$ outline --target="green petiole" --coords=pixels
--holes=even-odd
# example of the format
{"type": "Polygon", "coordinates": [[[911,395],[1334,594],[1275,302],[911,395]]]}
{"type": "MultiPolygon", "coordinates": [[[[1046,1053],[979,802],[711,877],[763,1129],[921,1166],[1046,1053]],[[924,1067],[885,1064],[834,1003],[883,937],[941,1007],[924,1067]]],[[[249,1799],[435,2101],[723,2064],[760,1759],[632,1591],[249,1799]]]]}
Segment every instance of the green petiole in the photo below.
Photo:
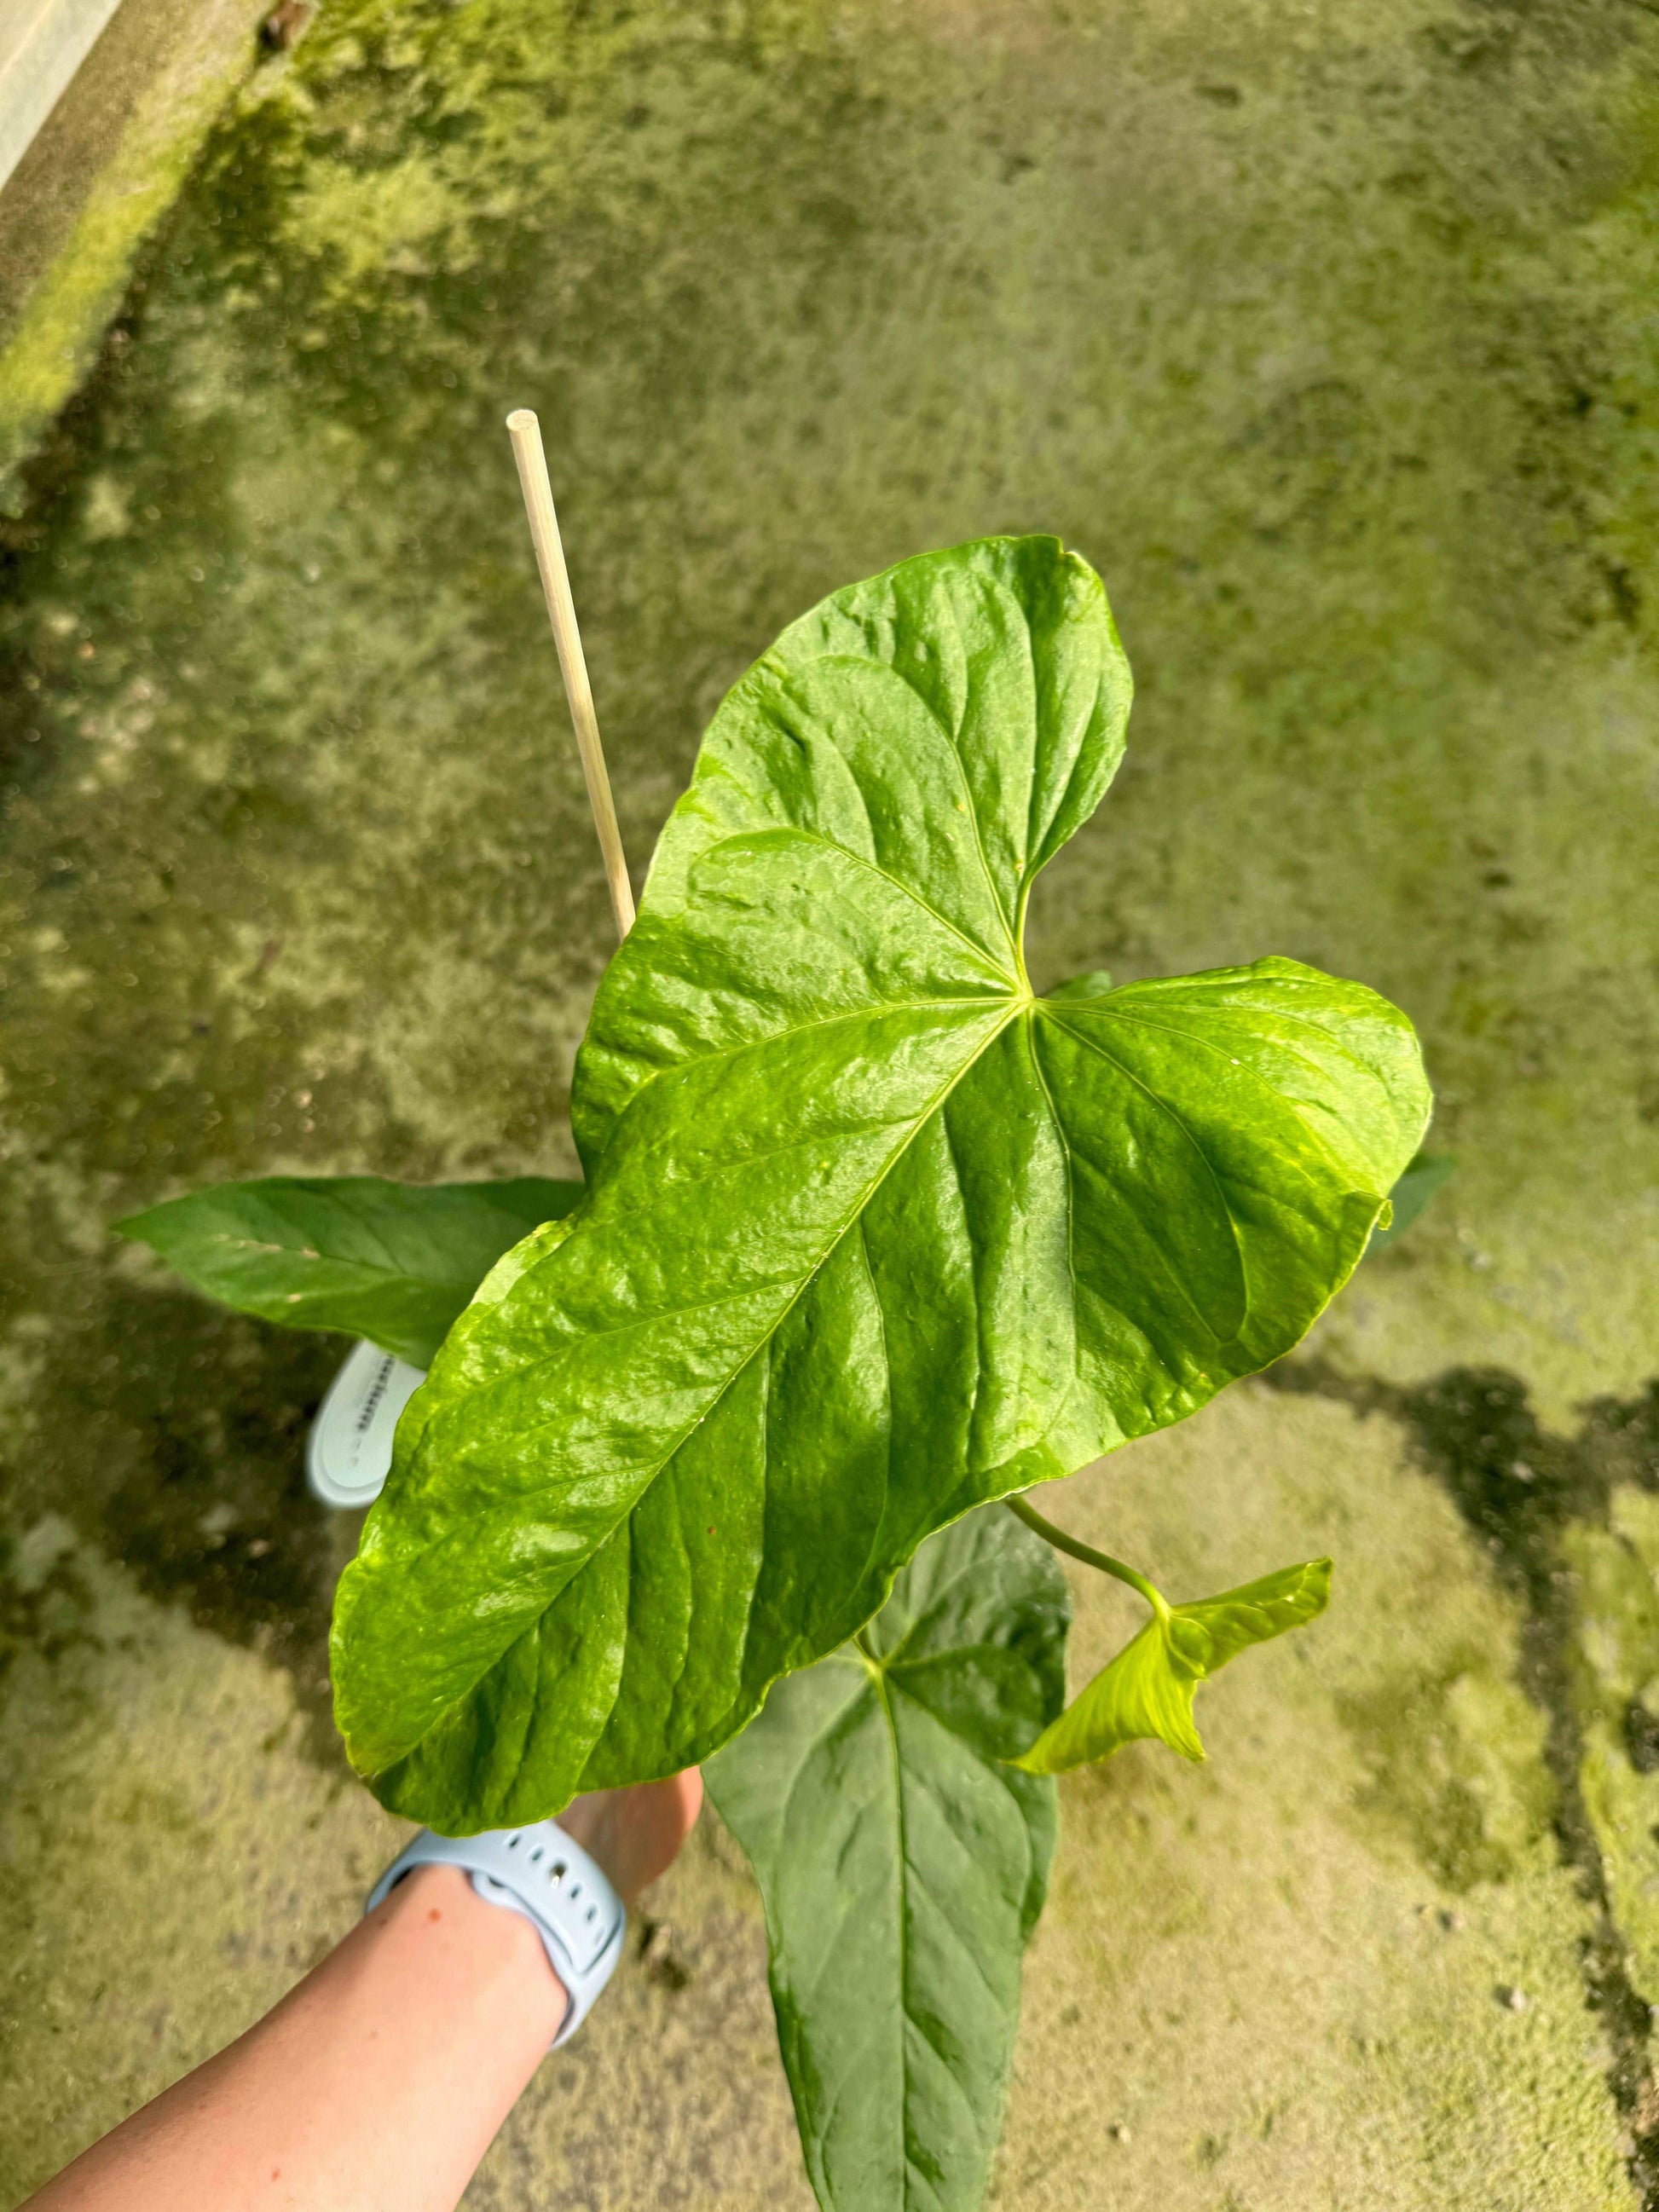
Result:
{"type": "Polygon", "coordinates": [[[1060,1551],[1125,1583],[1143,1597],[1152,1607],[1158,1620],[1167,1621],[1171,1609],[1160,1591],[1147,1578],[1124,1562],[1096,1549],[1067,1534],[1030,1506],[1023,1497],[1012,1496],[1003,1501],[1009,1510],[1039,1537],[1060,1551]]]}

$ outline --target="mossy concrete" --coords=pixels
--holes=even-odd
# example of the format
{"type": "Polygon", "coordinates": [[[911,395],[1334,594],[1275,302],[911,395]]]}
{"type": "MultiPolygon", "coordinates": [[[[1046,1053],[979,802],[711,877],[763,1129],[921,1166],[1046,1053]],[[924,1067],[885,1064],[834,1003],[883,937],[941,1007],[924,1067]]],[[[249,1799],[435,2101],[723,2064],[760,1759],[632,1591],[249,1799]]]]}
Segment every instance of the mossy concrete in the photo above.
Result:
{"type": "MultiPolygon", "coordinates": [[[[212,1177],[279,1167],[459,1175],[568,1166],[567,1077],[610,930],[500,418],[541,409],[629,848],[641,861],[720,692],[784,622],[827,589],[915,550],[994,529],[1054,528],[1103,571],[1140,683],[1126,769],[1034,902],[1034,970],[1161,973],[1280,951],[1378,984],[1419,1023],[1457,1176],[1398,1249],[1369,1262],[1303,1355],[1066,1489],[1054,1510],[1190,1595],[1325,1548],[1339,1560],[1332,1613],[1203,1692],[1204,1770],[1144,1746],[1067,1784],[1054,1899],[1034,1947],[1000,2203],[1224,2212],[1632,2206],[1659,2201],[1648,2003],[1659,1998],[1659,893],[1652,553],[1659,533],[1659,18],[1559,0],[1317,0],[1304,9],[1103,0],[334,4],[288,64],[253,81],[144,251],[99,362],[22,481],[1,621],[7,1305],[0,1395],[6,1473],[3,2144],[0,2189],[21,2191],[253,2014],[346,1922],[394,1831],[343,1771],[322,1673],[329,1589],[354,1533],[303,1500],[299,1443],[335,1352],[209,1311],[104,1229],[125,1208],[212,1177]]],[[[662,1929],[580,2043],[544,2068],[473,2187],[477,2206],[805,2203],[767,2017],[757,1905],[713,1824],[649,1905],[662,1929]]],[[[1113,1595],[1079,1591],[1079,1669],[1124,1625],[1113,1595]]]]}
{"type": "MultiPolygon", "coordinates": [[[[0,508],[16,509],[20,471],[95,358],[145,236],[167,210],[228,95],[261,58],[255,29],[261,10],[246,0],[123,0],[0,192],[0,508]]],[[[282,64],[266,55],[273,76],[282,64]]]]}

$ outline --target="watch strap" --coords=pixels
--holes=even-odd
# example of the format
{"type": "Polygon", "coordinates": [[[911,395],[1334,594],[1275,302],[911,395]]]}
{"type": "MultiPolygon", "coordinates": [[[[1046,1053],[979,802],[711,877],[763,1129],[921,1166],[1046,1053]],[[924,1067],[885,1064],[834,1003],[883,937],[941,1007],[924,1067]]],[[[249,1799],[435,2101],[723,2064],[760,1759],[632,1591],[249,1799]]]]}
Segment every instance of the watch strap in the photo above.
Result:
{"type": "Polygon", "coordinates": [[[568,2004],[553,2047],[568,2043],[610,1978],[622,1954],[626,1909],[605,1875],[589,1854],[550,1820],[453,1839],[423,1829],[382,1875],[366,1900],[365,1914],[374,1910],[399,1881],[422,1865],[447,1864],[469,1871],[476,1893],[490,1903],[519,1912],[530,1920],[541,1937],[553,1971],[568,1993],[568,2004]]]}

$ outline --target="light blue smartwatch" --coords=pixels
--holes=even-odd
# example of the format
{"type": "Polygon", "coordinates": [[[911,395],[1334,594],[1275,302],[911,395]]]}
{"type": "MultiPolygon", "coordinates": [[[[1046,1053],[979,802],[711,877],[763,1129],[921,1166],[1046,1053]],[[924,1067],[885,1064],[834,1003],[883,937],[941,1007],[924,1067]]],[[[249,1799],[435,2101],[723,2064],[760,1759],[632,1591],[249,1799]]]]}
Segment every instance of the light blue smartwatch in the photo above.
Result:
{"type": "Polygon", "coordinates": [[[368,1896],[364,1913],[374,1911],[399,1881],[422,1865],[445,1863],[469,1872],[476,1893],[486,1901],[528,1917],[541,1937],[553,1971],[568,1994],[568,2006],[552,2048],[568,2043],[610,1979],[622,1954],[626,1922],[626,1908],[597,1863],[551,1820],[525,1826],[450,1839],[424,1829],[385,1871],[368,1896]]]}

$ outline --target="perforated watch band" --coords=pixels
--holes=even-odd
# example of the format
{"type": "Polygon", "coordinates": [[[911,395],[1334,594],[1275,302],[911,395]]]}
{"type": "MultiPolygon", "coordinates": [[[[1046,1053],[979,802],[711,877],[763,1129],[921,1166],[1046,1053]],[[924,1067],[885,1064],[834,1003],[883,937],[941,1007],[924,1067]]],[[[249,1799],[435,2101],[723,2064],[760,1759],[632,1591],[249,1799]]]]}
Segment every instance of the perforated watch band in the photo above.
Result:
{"type": "Polygon", "coordinates": [[[529,1826],[451,1839],[424,1829],[386,1869],[368,1895],[364,1912],[373,1911],[401,1879],[422,1864],[448,1864],[470,1872],[475,1891],[489,1902],[520,1912],[534,1924],[570,2002],[552,2047],[568,2043],[607,1983],[622,1954],[626,1909],[599,1865],[551,1820],[529,1826]]]}

